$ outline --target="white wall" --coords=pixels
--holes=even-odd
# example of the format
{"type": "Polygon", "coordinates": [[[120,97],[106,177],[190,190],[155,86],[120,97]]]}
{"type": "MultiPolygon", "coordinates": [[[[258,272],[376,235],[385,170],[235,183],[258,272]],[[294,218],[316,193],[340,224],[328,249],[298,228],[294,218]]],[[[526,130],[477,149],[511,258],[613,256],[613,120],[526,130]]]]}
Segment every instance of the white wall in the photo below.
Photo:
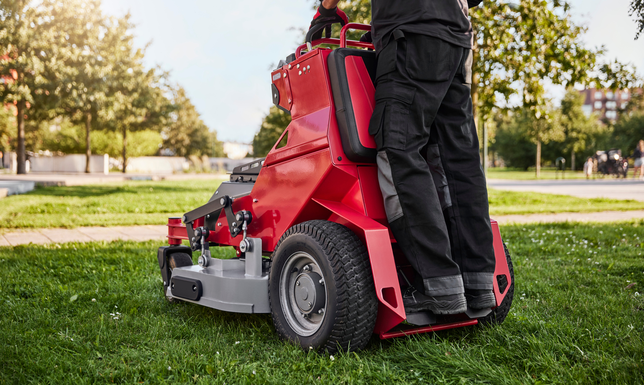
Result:
{"type": "MultiPolygon", "coordinates": [[[[72,155],[56,156],[39,156],[30,158],[31,172],[48,172],[81,173],[85,173],[86,155],[82,154],[70,154],[72,155]]],[[[109,158],[107,154],[104,155],[92,155],[90,159],[90,172],[93,173],[109,174],[109,158]]]]}
{"type": "Polygon", "coordinates": [[[144,157],[128,158],[127,160],[127,172],[141,173],[166,173],[164,174],[180,173],[189,169],[189,163],[185,158],[181,157],[151,156],[144,157]]]}

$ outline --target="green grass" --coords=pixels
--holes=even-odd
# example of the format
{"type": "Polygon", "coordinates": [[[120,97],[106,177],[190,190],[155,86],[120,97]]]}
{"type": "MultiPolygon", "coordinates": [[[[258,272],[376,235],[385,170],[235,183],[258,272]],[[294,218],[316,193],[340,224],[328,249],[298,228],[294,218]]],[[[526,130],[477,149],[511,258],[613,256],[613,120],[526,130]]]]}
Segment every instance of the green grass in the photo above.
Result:
{"type": "Polygon", "coordinates": [[[502,227],[502,232],[514,259],[516,278],[515,302],[505,324],[490,328],[473,327],[383,341],[374,336],[365,351],[331,356],[301,350],[276,338],[269,315],[242,315],[222,312],[187,303],[168,303],[162,298],[160,276],[155,256],[156,242],[137,243],[126,242],[7,247],[0,249],[3,270],[0,276],[0,384],[35,383],[295,383],[338,383],[561,384],[635,384],[644,382],[644,222],[609,225],[583,225],[567,224],[502,227]]]}
{"type": "Polygon", "coordinates": [[[488,189],[488,197],[490,204],[490,215],[524,214],[545,213],[576,212],[618,211],[639,210],[644,209],[644,202],[632,200],[619,200],[604,198],[581,198],[565,195],[548,194],[532,192],[519,192],[488,189]]]}
{"type": "Polygon", "coordinates": [[[26,194],[0,199],[0,229],[60,227],[67,228],[82,226],[115,226],[161,224],[166,224],[168,216],[179,216],[206,203],[224,179],[206,180],[148,182],[142,181],[96,185],[65,187],[43,187],[26,194]]]}
{"type": "MultiPolygon", "coordinates": [[[[82,226],[166,225],[168,217],[181,215],[206,203],[223,180],[209,180],[170,182],[132,182],[84,186],[39,188],[27,194],[0,199],[0,231],[21,228],[70,228],[82,226]]],[[[490,213],[494,215],[567,212],[592,212],[608,210],[629,210],[644,209],[644,202],[600,198],[588,199],[562,195],[557,195],[528,192],[512,192],[489,189],[490,213]]]]}
{"type": "MultiPolygon", "coordinates": [[[[541,169],[541,174],[540,178],[536,178],[534,168],[530,169],[527,171],[511,168],[488,168],[488,172],[487,179],[502,179],[525,180],[531,180],[562,179],[562,172],[557,172],[553,169],[541,169]]],[[[573,172],[567,169],[564,176],[567,179],[581,179],[585,178],[585,173],[578,171],[573,172]]]]}

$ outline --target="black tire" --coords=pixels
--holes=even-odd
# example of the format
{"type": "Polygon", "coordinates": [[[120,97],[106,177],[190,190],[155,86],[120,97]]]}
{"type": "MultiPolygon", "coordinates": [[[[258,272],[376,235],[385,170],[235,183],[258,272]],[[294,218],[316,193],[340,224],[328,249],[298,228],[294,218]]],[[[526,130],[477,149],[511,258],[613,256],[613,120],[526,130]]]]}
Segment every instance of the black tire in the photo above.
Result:
{"type": "MultiPolygon", "coordinates": [[[[188,253],[173,253],[167,257],[167,262],[170,269],[170,275],[172,270],[179,267],[189,266],[193,265],[192,257],[188,253]]],[[[172,303],[179,300],[173,297],[169,297],[164,293],[165,298],[168,302],[172,303]]]]}
{"type": "Polygon", "coordinates": [[[296,225],[287,230],[278,242],[273,257],[269,279],[269,298],[273,322],[278,335],[284,339],[300,345],[304,349],[325,350],[330,353],[361,349],[366,346],[373,332],[377,316],[378,302],[375,292],[368,253],[364,245],[352,231],[340,224],[321,220],[313,220],[296,225]],[[302,294],[302,287],[307,286],[307,277],[321,277],[325,281],[322,286],[325,293],[323,313],[314,310],[322,305],[318,298],[322,298],[320,294],[311,295],[313,306],[308,301],[311,313],[307,314],[302,313],[302,294]]]}
{"type": "Polygon", "coordinates": [[[175,268],[193,265],[192,257],[186,253],[175,253],[168,256],[168,263],[171,271],[175,268]]]}
{"type": "Polygon", "coordinates": [[[505,244],[503,244],[510,275],[511,283],[506,295],[498,308],[493,309],[491,313],[484,317],[479,319],[479,324],[484,326],[502,324],[509,313],[512,304],[515,284],[514,272],[510,254],[505,244]]]}

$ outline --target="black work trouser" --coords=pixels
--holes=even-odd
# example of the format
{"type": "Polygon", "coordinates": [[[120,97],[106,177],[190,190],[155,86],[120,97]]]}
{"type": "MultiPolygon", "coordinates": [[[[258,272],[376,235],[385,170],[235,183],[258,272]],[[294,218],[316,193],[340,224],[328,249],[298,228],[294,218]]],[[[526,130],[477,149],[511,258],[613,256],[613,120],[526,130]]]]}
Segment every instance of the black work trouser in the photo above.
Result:
{"type": "Polygon", "coordinates": [[[368,131],[375,136],[378,153],[377,160],[380,186],[390,227],[405,256],[421,278],[427,295],[438,296],[463,293],[464,289],[492,289],[495,262],[485,177],[480,164],[479,148],[470,95],[471,83],[471,50],[455,46],[436,38],[397,31],[378,55],[376,90],[376,104],[368,131]]]}

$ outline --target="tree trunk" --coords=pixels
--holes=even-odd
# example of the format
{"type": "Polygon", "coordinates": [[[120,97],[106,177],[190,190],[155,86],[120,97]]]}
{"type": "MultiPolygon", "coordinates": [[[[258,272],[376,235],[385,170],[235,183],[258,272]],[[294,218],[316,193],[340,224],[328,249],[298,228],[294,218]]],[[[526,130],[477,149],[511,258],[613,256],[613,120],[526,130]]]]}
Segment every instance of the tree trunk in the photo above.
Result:
{"type": "Polygon", "coordinates": [[[86,115],[86,123],[85,121],[86,129],[86,162],[85,173],[90,173],[91,148],[90,136],[91,124],[92,116],[91,112],[87,112],[86,115]]]}
{"type": "Polygon", "coordinates": [[[17,174],[26,174],[26,161],[25,138],[24,116],[26,103],[22,100],[17,103],[17,124],[18,134],[17,141],[18,139],[17,148],[17,174]]]}
{"type": "Polygon", "coordinates": [[[127,161],[126,147],[127,145],[127,129],[123,127],[123,143],[122,158],[123,162],[122,173],[126,173],[127,161]]]}
{"type": "Polygon", "coordinates": [[[575,154],[574,150],[571,150],[571,171],[574,172],[575,170],[575,154]]]}
{"type": "Polygon", "coordinates": [[[537,139],[536,163],[536,177],[539,178],[540,176],[540,172],[541,148],[541,141],[537,139]]]}

